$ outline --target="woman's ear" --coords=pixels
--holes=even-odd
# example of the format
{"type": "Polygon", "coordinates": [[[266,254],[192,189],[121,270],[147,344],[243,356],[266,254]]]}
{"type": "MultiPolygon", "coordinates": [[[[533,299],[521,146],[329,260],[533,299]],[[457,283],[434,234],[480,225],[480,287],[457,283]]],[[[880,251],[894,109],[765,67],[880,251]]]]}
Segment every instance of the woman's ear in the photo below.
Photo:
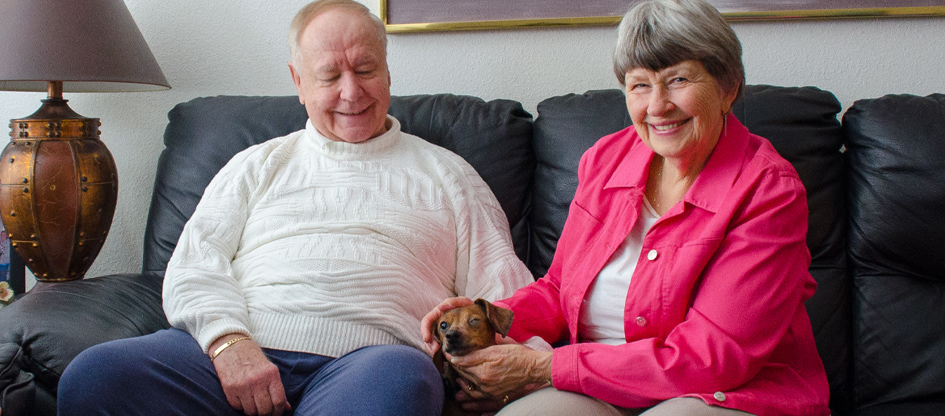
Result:
{"type": "Polygon", "coordinates": [[[726,89],[720,86],[720,92],[722,100],[722,114],[724,115],[729,113],[733,107],[734,103],[738,96],[739,86],[736,86],[726,89]]]}

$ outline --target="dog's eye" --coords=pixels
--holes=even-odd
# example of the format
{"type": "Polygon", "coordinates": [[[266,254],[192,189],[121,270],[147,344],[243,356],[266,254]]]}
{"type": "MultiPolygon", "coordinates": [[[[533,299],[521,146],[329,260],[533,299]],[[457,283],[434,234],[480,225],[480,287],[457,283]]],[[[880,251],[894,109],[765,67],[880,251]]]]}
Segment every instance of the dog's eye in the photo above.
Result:
{"type": "Polygon", "coordinates": [[[444,331],[445,331],[449,328],[449,324],[445,321],[440,323],[439,328],[444,331]]]}
{"type": "Polygon", "coordinates": [[[468,321],[468,325],[471,326],[475,326],[479,324],[480,323],[480,319],[476,318],[473,318],[468,321]]]}

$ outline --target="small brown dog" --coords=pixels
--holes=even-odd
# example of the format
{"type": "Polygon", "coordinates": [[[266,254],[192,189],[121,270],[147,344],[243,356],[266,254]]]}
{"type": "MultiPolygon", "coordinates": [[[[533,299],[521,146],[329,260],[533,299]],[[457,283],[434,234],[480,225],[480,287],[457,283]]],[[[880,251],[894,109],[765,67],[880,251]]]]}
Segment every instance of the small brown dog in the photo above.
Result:
{"type": "Polygon", "coordinates": [[[481,298],[475,300],[473,305],[453,309],[446,312],[437,320],[432,323],[430,330],[437,339],[441,346],[434,356],[434,362],[443,377],[446,394],[446,401],[443,411],[443,415],[460,415],[473,414],[463,410],[455,399],[455,395],[459,387],[456,381],[457,372],[445,358],[443,353],[447,353],[453,356],[461,356],[495,344],[495,334],[507,335],[512,323],[514,313],[510,310],[498,307],[481,298]]]}

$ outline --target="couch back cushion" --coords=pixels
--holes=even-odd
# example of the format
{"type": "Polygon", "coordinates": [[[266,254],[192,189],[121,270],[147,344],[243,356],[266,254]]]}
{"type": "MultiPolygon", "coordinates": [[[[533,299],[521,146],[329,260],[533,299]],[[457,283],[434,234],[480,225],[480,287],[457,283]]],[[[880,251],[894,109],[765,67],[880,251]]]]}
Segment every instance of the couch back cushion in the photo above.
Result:
{"type": "MultiPolygon", "coordinates": [[[[220,96],[195,99],[178,105],[168,113],[169,122],[164,135],[165,148],[159,159],[146,231],[142,272],[163,274],[183,227],[192,214],[210,180],[237,153],[251,146],[304,128],[308,116],[296,96],[271,97],[220,96]]],[[[484,101],[475,97],[443,94],[393,97],[389,113],[400,120],[403,130],[451,150],[463,157],[475,168],[495,193],[509,220],[516,249],[523,259],[526,253],[527,233],[526,211],[534,164],[532,153],[532,117],[517,102],[506,100],[484,101]]]]}
{"type": "MultiPolygon", "coordinates": [[[[818,283],[818,292],[806,304],[831,385],[832,406],[835,412],[844,412],[849,401],[850,381],[850,285],[847,277],[844,209],[845,193],[841,128],[837,116],[842,107],[832,93],[810,87],[798,88],[750,85],[732,111],[750,131],[768,139],[784,158],[793,164],[806,188],[810,212],[807,242],[812,254],[811,273],[818,283]]],[[[537,163],[531,215],[532,242],[528,260],[534,274],[543,275],[548,269],[577,184],[577,168],[581,155],[601,137],[632,125],[621,90],[600,90],[551,98],[539,103],[535,126],[535,152],[537,163]]]]}
{"type": "Polygon", "coordinates": [[[942,414],[945,407],[945,361],[940,357],[945,348],[945,175],[945,94],[925,96],[891,95],[876,99],[857,101],[845,114],[843,119],[849,168],[850,252],[855,312],[853,349],[856,405],[879,414],[942,414]]]}

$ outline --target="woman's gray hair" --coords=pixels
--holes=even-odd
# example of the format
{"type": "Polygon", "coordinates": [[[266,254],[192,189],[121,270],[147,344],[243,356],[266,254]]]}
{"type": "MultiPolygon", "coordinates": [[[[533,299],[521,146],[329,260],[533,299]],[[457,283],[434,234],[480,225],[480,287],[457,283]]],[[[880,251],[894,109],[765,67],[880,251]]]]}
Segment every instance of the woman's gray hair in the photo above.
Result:
{"type": "Polygon", "coordinates": [[[735,33],[717,9],[704,0],[644,0],[634,5],[624,16],[618,28],[618,37],[613,59],[614,71],[621,85],[625,85],[625,74],[636,67],[657,71],[687,60],[699,61],[709,74],[727,91],[735,88],[739,97],[745,85],[745,79],[741,45],[735,33]]]}
{"type": "Polygon", "coordinates": [[[352,0],[317,0],[303,7],[296,15],[290,24],[289,35],[289,47],[292,63],[297,65],[301,58],[301,52],[299,46],[299,39],[304,28],[315,18],[322,13],[330,9],[337,8],[342,8],[357,12],[362,14],[373,22],[377,30],[378,36],[386,53],[387,45],[387,41],[385,25],[383,21],[371,12],[367,7],[360,3],[352,0]]]}

